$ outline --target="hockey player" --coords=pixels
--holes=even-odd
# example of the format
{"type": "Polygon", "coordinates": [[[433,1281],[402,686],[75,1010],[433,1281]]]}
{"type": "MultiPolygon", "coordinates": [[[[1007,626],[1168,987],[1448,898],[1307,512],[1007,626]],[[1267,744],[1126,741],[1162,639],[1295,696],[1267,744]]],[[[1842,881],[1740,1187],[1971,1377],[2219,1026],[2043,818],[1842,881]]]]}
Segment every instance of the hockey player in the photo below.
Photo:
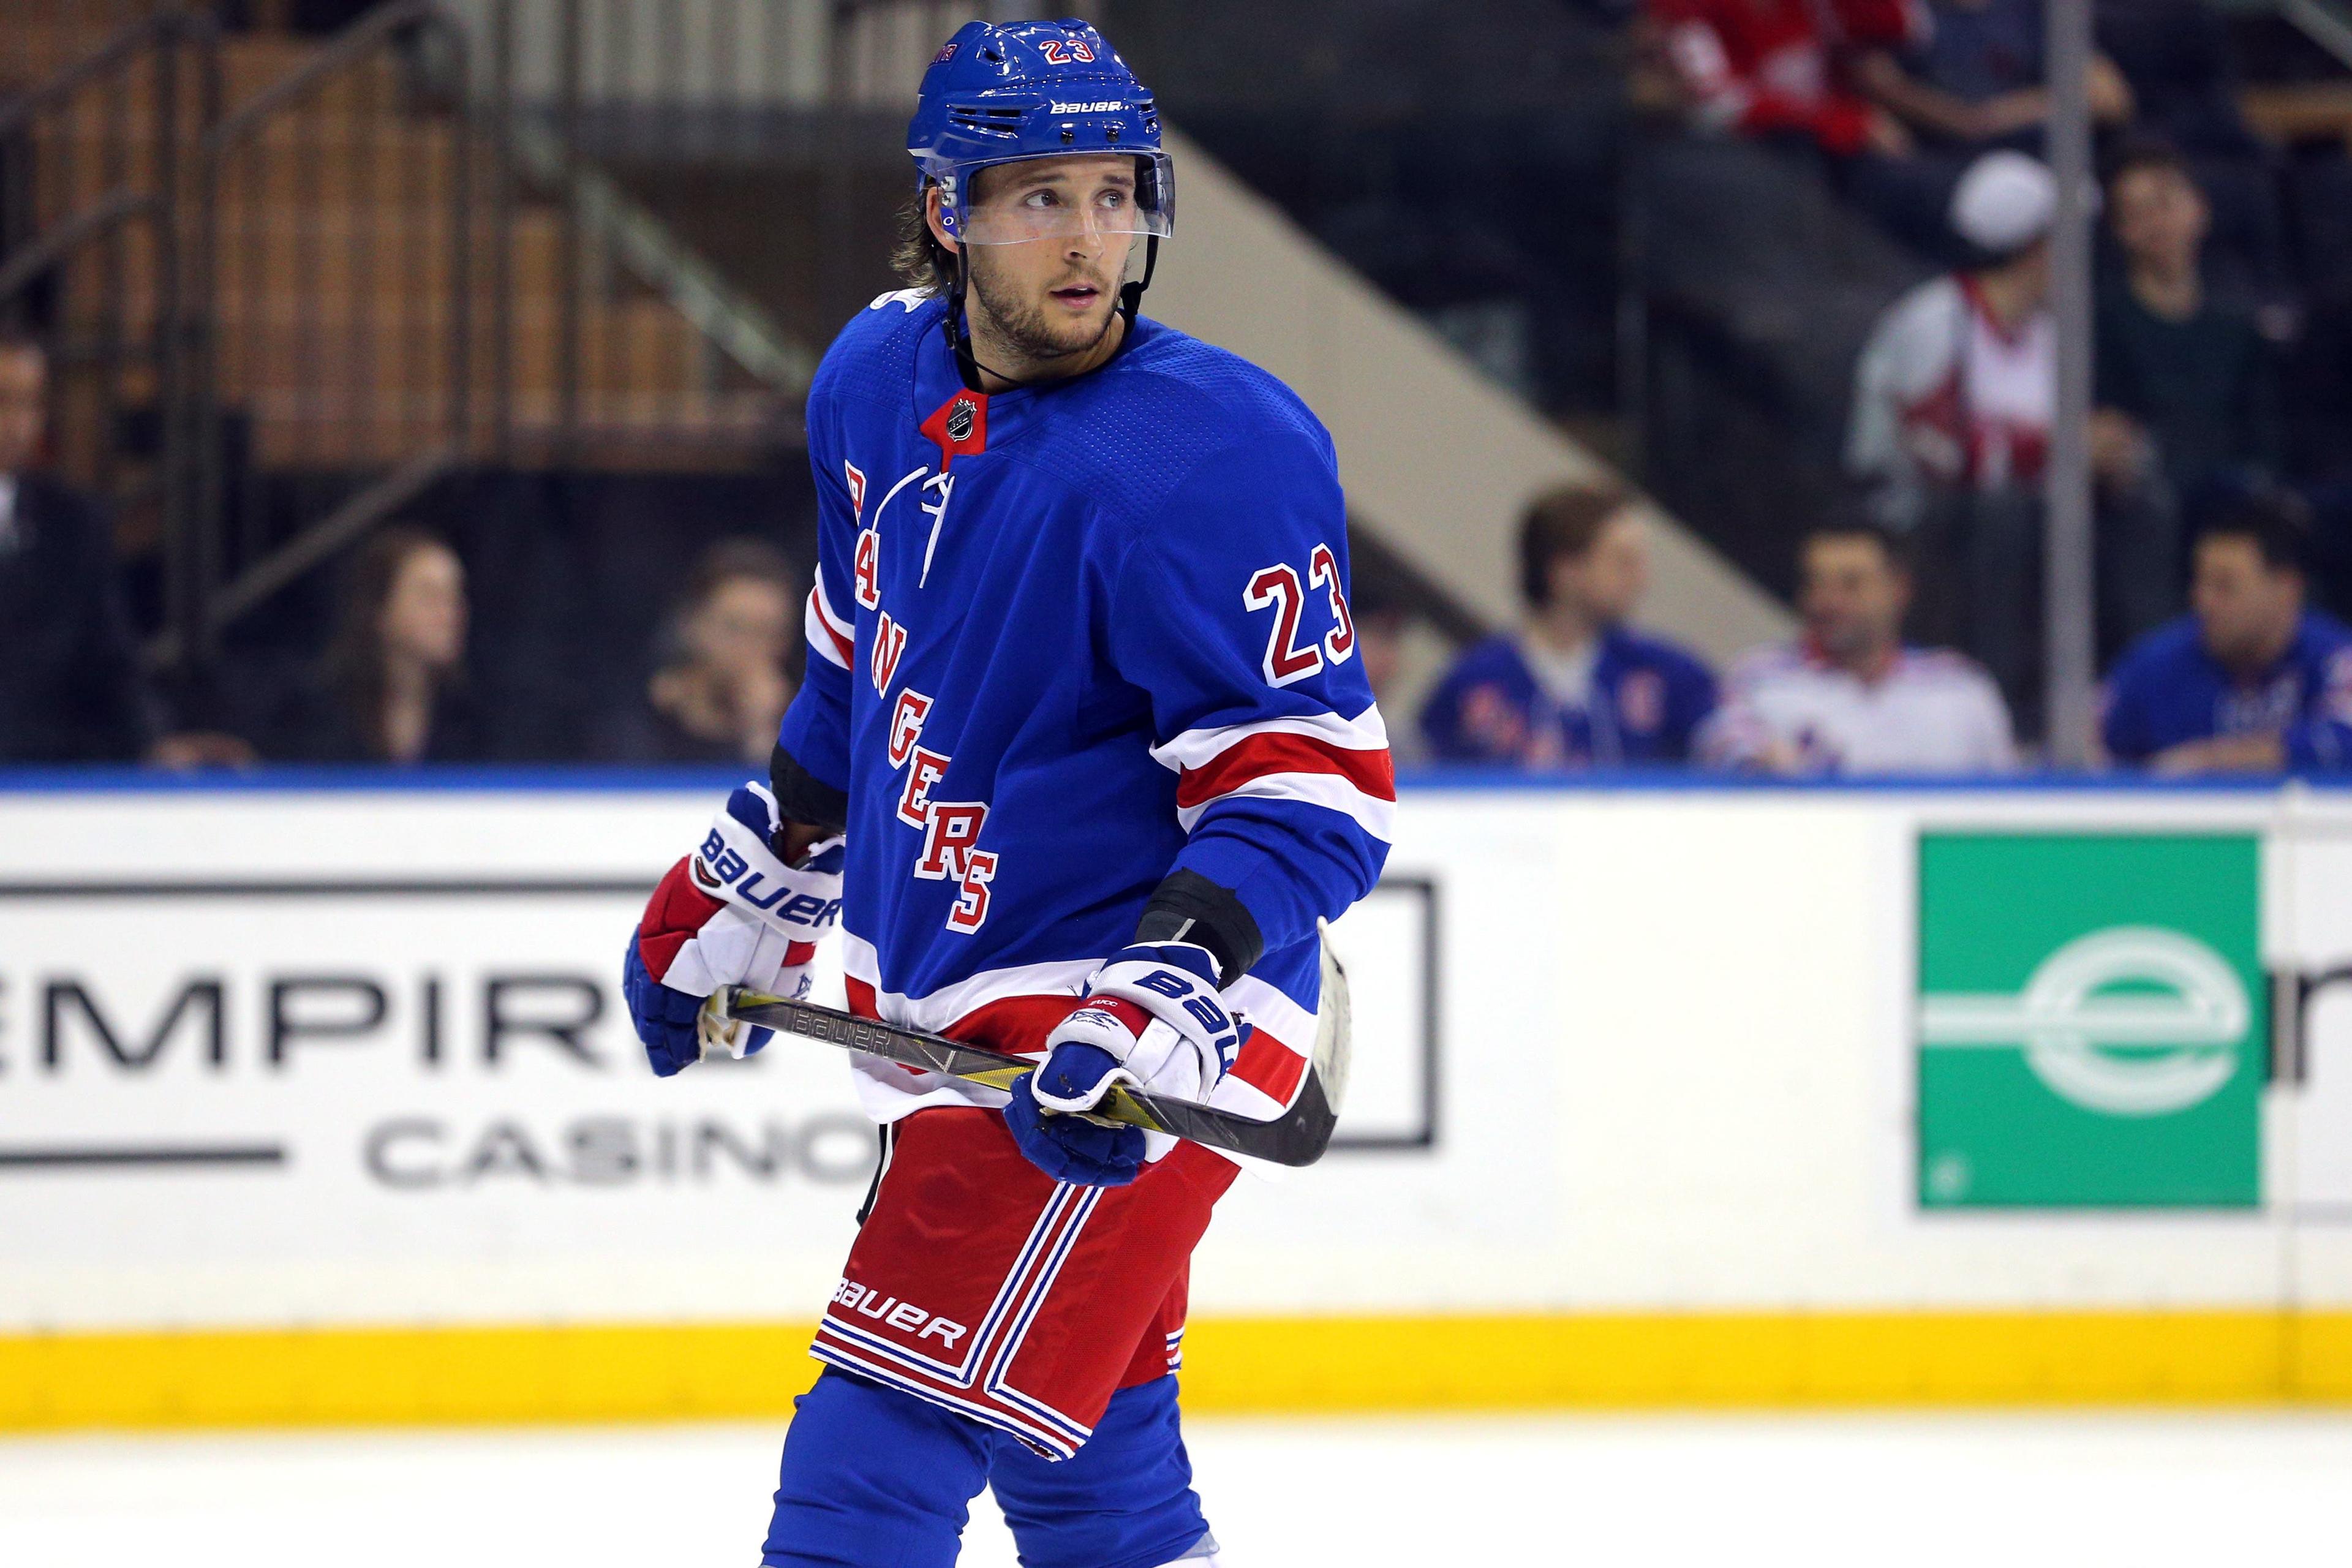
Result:
{"type": "Polygon", "coordinates": [[[1394,795],[1383,727],[1355,651],[1341,496],[1329,437],[1295,395],[1257,369],[1137,314],[1175,197],[1152,100],[1096,30],[1076,21],[964,26],[927,70],[909,134],[922,202],[906,258],[912,287],[877,300],[835,341],[809,393],[806,425],[822,510],[808,679],[784,719],[768,784],[737,790],[700,847],[664,879],[629,948],[625,990],[656,1071],[676,1072],[712,1046],[694,1026],[698,999],[730,982],[794,995],[836,910],[853,1008],[1041,1059],[1008,1095],[859,1058],[861,1100],[885,1128],[883,1165],[813,1352],[827,1365],[790,1427],[764,1564],[951,1564],[970,1499],[991,1485],[1032,1568],[1149,1568],[1215,1560],[1179,1434],[1174,1389],[1191,1253],[1236,1168],[1216,1152],[1084,1118],[1114,1083],[1129,1082],[1270,1118],[1303,1081],[1318,997],[1317,925],[1367,892],[1384,861],[1394,795]]]}

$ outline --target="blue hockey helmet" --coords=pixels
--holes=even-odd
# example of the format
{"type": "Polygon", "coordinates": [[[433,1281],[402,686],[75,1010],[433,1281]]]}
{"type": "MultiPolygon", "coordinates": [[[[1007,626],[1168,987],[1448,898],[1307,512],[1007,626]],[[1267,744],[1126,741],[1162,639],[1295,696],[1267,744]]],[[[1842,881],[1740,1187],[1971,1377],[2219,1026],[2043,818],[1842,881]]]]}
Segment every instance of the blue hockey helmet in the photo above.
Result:
{"type": "Polygon", "coordinates": [[[971,174],[992,164],[1073,154],[1132,153],[1138,161],[1134,201],[1117,213],[1093,215],[1098,232],[1165,236],[1172,230],[1174,184],[1153,98],[1097,30],[1080,19],[965,24],[943,47],[924,74],[907,145],[922,178],[940,186],[941,226],[961,243],[989,243],[1014,237],[974,233],[967,196],[971,174]]]}

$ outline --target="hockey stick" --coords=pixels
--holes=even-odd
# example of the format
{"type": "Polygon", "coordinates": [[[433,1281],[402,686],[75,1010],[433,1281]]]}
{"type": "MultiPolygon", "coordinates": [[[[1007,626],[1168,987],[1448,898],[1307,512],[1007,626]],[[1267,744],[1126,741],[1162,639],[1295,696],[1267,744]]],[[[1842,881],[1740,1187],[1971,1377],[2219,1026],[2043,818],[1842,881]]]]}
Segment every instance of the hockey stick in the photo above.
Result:
{"type": "MultiPolygon", "coordinates": [[[[1306,1166],[1319,1159],[1330,1142],[1349,1069],[1351,1029],[1347,976],[1328,941],[1327,930],[1321,939],[1321,988],[1313,1057],[1290,1109],[1271,1121],[1255,1120],[1200,1102],[1116,1087],[1097,1110],[1100,1119],[1163,1132],[1210,1147],[1287,1166],[1306,1166]]],[[[851,1049],[869,1056],[1000,1089],[1038,1065],[1038,1061],[861,1017],[829,1007],[730,986],[715,994],[706,1010],[722,1034],[730,1023],[748,1024],[851,1049]]]]}

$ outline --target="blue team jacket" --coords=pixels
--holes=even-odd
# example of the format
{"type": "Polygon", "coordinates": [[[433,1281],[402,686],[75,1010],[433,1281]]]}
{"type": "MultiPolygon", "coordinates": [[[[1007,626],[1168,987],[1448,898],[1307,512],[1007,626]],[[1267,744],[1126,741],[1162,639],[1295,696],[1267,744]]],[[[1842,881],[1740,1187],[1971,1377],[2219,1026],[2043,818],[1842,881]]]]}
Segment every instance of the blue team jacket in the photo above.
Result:
{"type": "Polygon", "coordinates": [[[2194,616],[2182,617],[2146,636],[2124,655],[2110,676],[2102,730],[2106,749],[2118,761],[2138,763],[2179,742],[2220,736],[2270,732],[2282,735],[2290,770],[2324,771],[2352,768],[2352,629],[2316,611],[2305,611],[2289,648],[2272,668],[2252,682],[2238,683],[2206,649],[2194,616]]]}
{"type": "MultiPolygon", "coordinates": [[[[1232,998],[1261,1030],[1276,1026],[1294,1053],[1310,1048],[1318,981],[1316,920],[1338,915],[1370,889],[1385,861],[1395,799],[1387,746],[1347,608],[1346,513],[1329,437],[1295,394],[1246,362],[1146,319],[1107,366],[1077,379],[982,396],[961,387],[936,300],[902,293],[880,298],[841,332],[813,381],[806,426],[820,500],[819,563],[808,607],[809,674],[782,722],[779,743],[800,765],[848,796],[843,952],[854,990],[895,1021],[941,1028],[1003,996],[1074,992],[1099,960],[1130,942],[1145,901],[1172,868],[1188,868],[1236,893],[1257,923],[1266,952],[1232,998]]],[[[1297,1084],[1296,1063],[1259,1085],[1278,1104],[1297,1084]]]]}
{"type": "Polygon", "coordinates": [[[1496,635],[1464,653],[1425,704],[1420,721],[1433,754],[1439,761],[1501,763],[1541,769],[1685,761],[1694,732],[1717,704],[1717,679],[1697,658],[1669,642],[1632,629],[1614,626],[1601,635],[1591,681],[1592,701],[1585,708],[1562,708],[1543,690],[1513,637],[1496,635]]]}

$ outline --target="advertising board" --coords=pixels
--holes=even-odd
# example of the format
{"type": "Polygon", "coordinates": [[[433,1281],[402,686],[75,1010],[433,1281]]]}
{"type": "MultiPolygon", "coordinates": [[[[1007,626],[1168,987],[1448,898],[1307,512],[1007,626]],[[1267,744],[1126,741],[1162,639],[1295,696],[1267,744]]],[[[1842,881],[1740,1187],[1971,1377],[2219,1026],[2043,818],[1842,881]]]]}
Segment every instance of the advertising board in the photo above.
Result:
{"type": "MultiPolygon", "coordinates": [[[[1229,1193],[1192,1271],[1195,1396],[1223,1406],[1606,1398],[2011,1397],[2054,1385],[2130,1397],[2166,1388],[2229,1396],[2352,1378],[2352,798],[2298,791],[1413,788],[1405,791],[1386,881],[1335,932],[1354,980],[1357,1062],[1338,1147],[1318,1167],[1229,1193]]],[[[492,788],[125,788],[0,794],[0,1422],[415,1415],[649,1414],[772,1408],[803,1380],[806,1326],[835,1288],[875,1148],[837,1054],[806,1041],[657,1081],[646,1069],[615,994],[619,952],[646,889],[708,820],[711,783],[614,789],[556,781],[492,788]]]]}
{"type": "Polygon", "coordinates": [[[2182,1206],[2253,1207],[2260,1200],[2261,1097],[2269,1046],[2261,949],[2261,842],[2252,834],[1929,834],[1919,847],[1919,1200],[1924,1205],[2182,1206]]]}
{"type": "MultiPolygon", "coordinates": [[[[472,802],[429,802],[378,823],[355,858],[340,830],[352,802],[278,799],[268,816],[161,808],[226,858],[247,833],[309,846],[309,866],[168,864],[0,870],[0,1327],[684,1317],[799,1320],[829,1294],[877,1147],[839,1055],[803,1041],[656,1081],[648,1071],[617,994],[621,952],[662,862],[579,875],[574,824],[533,828],[524,815],[501,828],[507,865],[487,873],[453,863],[442,825],[479,813],[472,802]]],[[[1406,878],[1375,894],[1336,931],[1362,999],[1359,1066],[1339,1142],[1344,1149],[1425,1150],[1436,1141],[1436,889],[1406,878]]],[[[614,797],[598,814],[625,839],[661,840],[646,821],[691,820],[709,796],[655,802],[614,797]]]]}

